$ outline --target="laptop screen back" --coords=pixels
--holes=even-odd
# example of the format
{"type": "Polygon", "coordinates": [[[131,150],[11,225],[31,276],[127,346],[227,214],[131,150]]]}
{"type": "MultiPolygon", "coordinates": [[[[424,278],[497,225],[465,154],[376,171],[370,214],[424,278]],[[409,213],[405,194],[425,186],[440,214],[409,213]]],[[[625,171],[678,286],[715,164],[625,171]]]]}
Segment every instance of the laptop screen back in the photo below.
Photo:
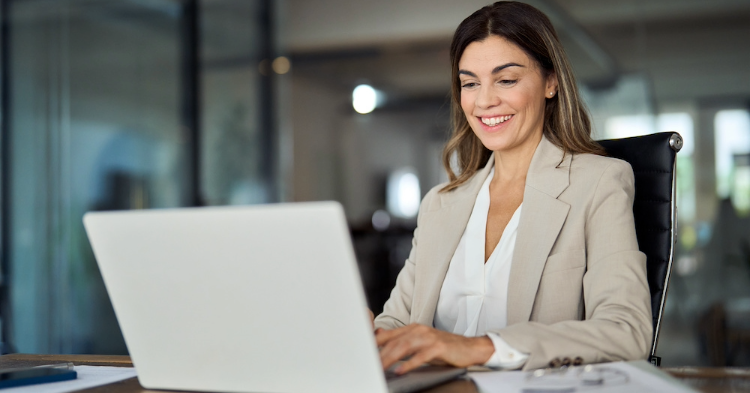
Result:
{"type": "Polygon", "coordinates": [[[267,205],[260,206],[89,213],[84,218],[85,226],[141,384],[146,388],[241,392],[386,392],[386,388],[366,308],[366,304],[342,207],[334,202],[267,205]]]}

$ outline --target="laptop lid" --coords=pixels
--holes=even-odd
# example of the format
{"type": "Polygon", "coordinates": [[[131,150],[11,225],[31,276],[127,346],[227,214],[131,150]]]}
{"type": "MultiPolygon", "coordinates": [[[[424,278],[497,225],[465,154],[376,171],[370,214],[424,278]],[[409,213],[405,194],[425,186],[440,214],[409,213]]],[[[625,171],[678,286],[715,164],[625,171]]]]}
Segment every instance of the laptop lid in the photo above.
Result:
{"type": "Polygon", "coordinates": [[[84,218],[85,226],[140,382],[145,388],[232,392],[387,392],[343,210],[337,202],[253,206],[89,213],[84,218]]]}

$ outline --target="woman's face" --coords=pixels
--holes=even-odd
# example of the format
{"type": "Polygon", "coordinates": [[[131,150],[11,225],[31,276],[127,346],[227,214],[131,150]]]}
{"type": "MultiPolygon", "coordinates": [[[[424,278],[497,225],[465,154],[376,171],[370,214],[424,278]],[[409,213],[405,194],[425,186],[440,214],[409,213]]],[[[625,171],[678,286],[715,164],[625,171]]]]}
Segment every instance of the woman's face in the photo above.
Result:
{"type": "Polygon", "coordinates": [[[461,99],[461,105],[468,122],[474,132],[484,145],[492,151],[507,152],[519,149],[535,149],[542,135],[544,118],[545,100],[557,94],[557,81],[554,74],[545,78],[537,65],[520,47],[498,36],[490,36],[484,40],[471,43],[465,49],[459,61],[459,72],[461,99]]]}

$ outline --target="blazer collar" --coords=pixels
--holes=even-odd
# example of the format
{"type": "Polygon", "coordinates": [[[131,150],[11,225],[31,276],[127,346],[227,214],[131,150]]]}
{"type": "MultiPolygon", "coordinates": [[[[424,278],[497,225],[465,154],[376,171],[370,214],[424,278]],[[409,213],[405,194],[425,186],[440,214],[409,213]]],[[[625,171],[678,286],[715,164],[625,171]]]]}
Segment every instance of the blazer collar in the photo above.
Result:
{"type": "Polygon", "coordinates": [[[526,180],[526,187],[530,187],[550,196],[556,198],[569,186],[569,173],[572,156],[571,154],[564,154],[562,150],[550,142],[547,138],[543,136],[533,156],[526,180]]]}
{"type": "MultiPolygon", "coordinates": [[[[527,176],[522,210],[511,271],[508,304],[508,325],[528,319],[546,258],[567,215],[568,205],[556,200],[569,184],[570,153],[563,157],[563,152],[543,136],[534,154],[527,176]],[[539,214],[545,218],[540,221],[536,218],[539,214]]],[[[426,252],[428,262],[415,277],[425,277],[415,282],[415,294],[424,293],[424,298],[415,299],[415,308],[418,312],[414,321],[428,325],[432,324],[439,294],[450,262],[470,217],[478,193],[494,165],[494,154],[482,169],[465,184],[450,192],[438,194],[440,202],[427,209],[435,213],[426,216],[420,230],[425,238],[444,239],[426,252]]]]}
{"type": "MultiPolygon", "coordinates": [[[[569,186],[569,170],[572,154],[564,154],[561,149],[550,142],[547,137],[543,136],[534,154],[527,174],[526,185],[552,197],[556,198],[569,186]]],[[[494,153],[488,161],[484,168],[480,169],[467,183],[448,193],[439,193],[441,203],[437,208],[447,207],[457,202],[465,202],[470,199],[468,212],[470,214],[479,191],[494,165],[494,153]]]]}
{"type": "Polygon", "coordinates": [[[571,205],[557,199],[569,185],[570,170],[573,154],[567,154],[543,137],[534,155],[527,176],[522,209],[513,256],[509,281],[507,308],[507,325],[529,321],[546,261],[567,217],[571,205]]]}

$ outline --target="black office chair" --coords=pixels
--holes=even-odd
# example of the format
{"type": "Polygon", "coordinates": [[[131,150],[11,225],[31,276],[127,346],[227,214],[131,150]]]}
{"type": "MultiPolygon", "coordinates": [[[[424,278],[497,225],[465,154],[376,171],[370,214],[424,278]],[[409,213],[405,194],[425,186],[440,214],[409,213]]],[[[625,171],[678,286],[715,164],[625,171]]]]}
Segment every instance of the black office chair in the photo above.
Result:
{"type": "Polygon", "coordinates": [[[683,147],[683,140],[677,132],[664,132],[649,135],[620,139],[598,141],[609,156],[628,161],[633,169],[635,177],[635,188],[634,213],[636,232],[639,248],[647,257],[647,273],[651,296],[653,327],[653,341],[650,353],[649,361],[658,366],[661,359],[655,355],[674,254],[674,249],[676,238],[676,199],[675,194],[676,172],[676,153],[683,147]]]}

